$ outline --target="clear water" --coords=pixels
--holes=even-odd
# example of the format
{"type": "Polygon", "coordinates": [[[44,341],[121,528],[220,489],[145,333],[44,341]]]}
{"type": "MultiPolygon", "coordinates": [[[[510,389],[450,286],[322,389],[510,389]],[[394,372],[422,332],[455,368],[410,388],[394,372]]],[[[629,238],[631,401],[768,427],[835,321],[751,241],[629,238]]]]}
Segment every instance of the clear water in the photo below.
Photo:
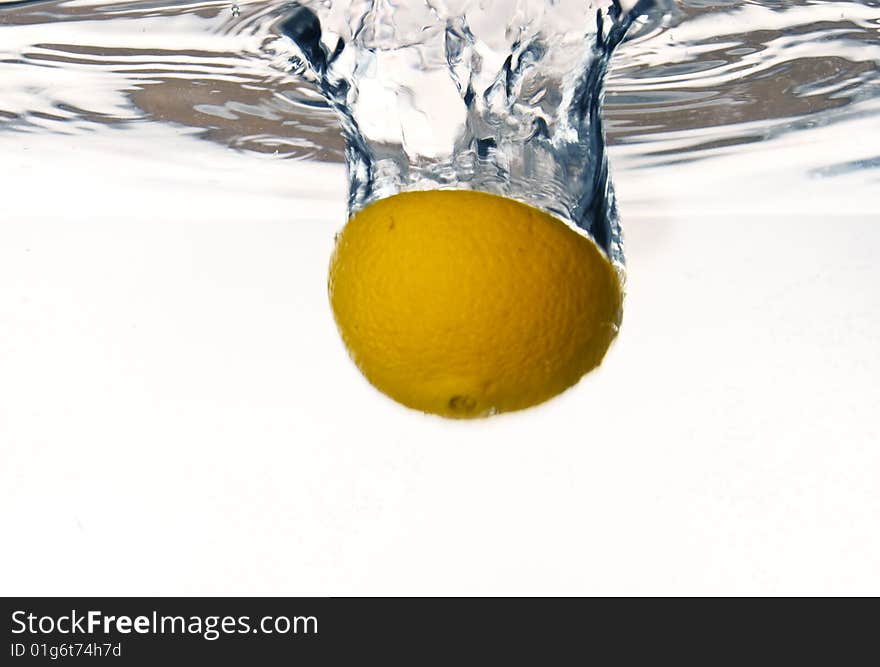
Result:
{"type": "MultiPolygon", "coordinates": [[[[338,120],[314,84],[314,74],[290,61],[296,53],[283,31],[296,5],[289,2],[193,2],[64,0],[43,2],[0,2],[1,133],[81,135],[147,124],[189,128],[200,137],[250,153],[267,153],[278,159],[342,162],[345,150],[338,120]]],[[[629,168],[654,169],[749,151],[749,145],[789,134],[804,144],[828,127],[861,135],[865,141],[843,141],[834,155],[822,153],[800,166],[805,173],[831,178],[863,169],[877,174],[878,150],[863,129],[876,122],[880,95],[880,2],[727,2],[659,0],[640,4],[626,43],[613,62],[605,106],[607,139],[629,168]]],[[[415,85],[434,85],[436,109],[403,99],[393,117],[365,126],[366,109],[359,125],[376,143],[401,143],[387,128],[408,132],[409,152],[434,158],[461,139],[458,124],[468,122],[468,142],[498,131],[500,115],[516,124],[504,134],[508,140],[534,132],[536,121],[551,121],[560,100],[569,105],[573,72],[585,70],[591,55],[563,40],[596,36],[595,11],[605,16],[607,32],[615,22],[607,17],[609,3],[562,2],[545,12],[543,3],[504,2],[482,11],[474,26],[450,24],[447,19],[474,2],[431,2],[395,7],[391,2],[316,3],[305,2],[325,21],[324,47],[365,17],[376,25],[359,31],[353,55],[337,66],[336,79],[376,72],[418,96],[415,85]],[[467,119],[448,105],[449,70],[462,95],[468,81],[484,93],[473,102],[484,107],[467,119]],[[499,77],[512,51],[516,92],[500,96],[499,77]],[[417,64],[429,74],[418,82],[412,76],[417,64]],[[507,15],[519,30],[506,28],[507,15]],[[478,59],[483,69],[467,69],[478,59]],[[455,50],[458,62],[447,65],[455,50]]],[[[361,93],[359,104],[381,106],[380,93],[361,93]]],[[[496,158],[491,164],[503,181],[513,172],[496,158]]],[[[504,146],[482,148],[502,155],[504,146]]],[[[442,183],[443,174],[427,174],[442,183]]]]}

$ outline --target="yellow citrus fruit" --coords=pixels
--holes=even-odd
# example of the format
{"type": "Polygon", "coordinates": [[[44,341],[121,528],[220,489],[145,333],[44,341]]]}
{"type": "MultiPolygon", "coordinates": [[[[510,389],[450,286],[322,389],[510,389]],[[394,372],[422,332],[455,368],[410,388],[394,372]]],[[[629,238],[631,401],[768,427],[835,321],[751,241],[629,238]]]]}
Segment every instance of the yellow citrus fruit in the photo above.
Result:
{"type": "Polygon", "coordinates": [[[533,406],[565,390],[601,362],[620,322],[622,293],[618,271],[590,238],[548,214],[510,199],[474,191],[436,190],[402,193],[372,203],[352,217],[338,237],[329,272],[330,301],[341,336],[358,368],[375,387],[404,405],[430,413],[457,418],[481,416],[533,406]]]}

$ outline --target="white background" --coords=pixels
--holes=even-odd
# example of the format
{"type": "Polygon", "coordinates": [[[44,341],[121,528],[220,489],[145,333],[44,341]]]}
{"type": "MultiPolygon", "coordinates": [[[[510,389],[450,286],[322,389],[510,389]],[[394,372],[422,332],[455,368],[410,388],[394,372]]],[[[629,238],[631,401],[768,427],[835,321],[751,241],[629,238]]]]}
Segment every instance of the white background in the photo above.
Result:
{"type": "Polygon", "coordinates": [[[407,410],[382,397],[359,376],[338,340],[326,299],[326,270],[334,233],[342,225],[345,188],[343,168],[249,157],[169,129],[150,128],[65,138],[30,135],[0,137],[5,166],[0,215],[0,590],[5,594],[880,594],[880,438],[878,434],[880,197],[875,172],[808,180],[786,164],[833,150],[838,137],[817,131],[809,148],[783,138],[747,152],[663,170],[638,170],[636,148],[611,152],[627,239],[629,280],[623,331],[602,368],[569,392],[537,409],[476,422],[451,422],[407,410]]]}

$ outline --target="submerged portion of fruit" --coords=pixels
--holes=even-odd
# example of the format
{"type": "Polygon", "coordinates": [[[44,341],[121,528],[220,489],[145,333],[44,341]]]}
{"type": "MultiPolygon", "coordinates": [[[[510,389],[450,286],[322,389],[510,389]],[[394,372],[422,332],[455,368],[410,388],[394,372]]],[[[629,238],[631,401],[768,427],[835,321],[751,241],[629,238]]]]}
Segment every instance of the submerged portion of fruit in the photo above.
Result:
{"type": "Polygon", "coordinates": [[[600,363],[620,323],[622,294],[618,272],[592,240],[547,213],[510,199],[474,191],[436,190],[401,193],[371,204],[353,216],[339,236],[331,262],[329,280],[330,301],[341,336],[358,368],[376,388],[408,407],[449,417],[466,418],[516,410],[538,404],[567,389],[600,363]]]}

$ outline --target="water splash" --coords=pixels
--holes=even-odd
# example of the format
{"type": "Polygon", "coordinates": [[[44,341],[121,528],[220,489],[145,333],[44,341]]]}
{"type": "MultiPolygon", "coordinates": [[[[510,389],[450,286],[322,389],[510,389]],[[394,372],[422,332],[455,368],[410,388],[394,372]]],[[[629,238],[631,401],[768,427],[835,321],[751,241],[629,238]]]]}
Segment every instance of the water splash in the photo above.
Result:
{"type": "MultiPolygon", "coordinates": [[[[613,169],[644,185],[640,174],[705,160],[725,160],[717,169],[730,181],[748,177],[748,155],[764,151],[758,143],[779,140],[777,166],[768,178],[784,178],[793,172],[830,179],[856,174],[862,179],[877,180],[877,149],[857,138],[880,117],[880,1],[731,2],[727,0],[657,0],[653,10],[635,17],[609,69],[603,119],[613,169]],[[835,150],[795,151],[818,140],[829,143],[835,150]]],[[[238,1],[239,15],[234,17],[226,0],[179,3],[166,0],[47,0],[32,2],[0,2],[0,76],[4,83],[0,104],[0,138],[26,134],[82,136],[158,123],[260,157],[342,163],[345,150],[336,115],[306,76],[290,68],[291,42],[278,28],[292,7],[286,0],[238,1]]]]}
{"type": "Polygon", "coordinates": [[[640,16],[653,3],[643,2],[627,13],[618,2],[586,3],[568,0],[552,4],[513,2],[492,4],[488,10],[477,2],[432,1],[401,6],[385,2],[296,4],[277,27],[296,47],[292,70],[314,83],[341,119],[350,179],[350,211],[402,190],[444,188],[475,189],[514,198],[547,210],[582,227],[616,262],[623,262],[620,233],[608,171],[600,113],[604,80],[610,58],[636,16],[640,16]]]}

